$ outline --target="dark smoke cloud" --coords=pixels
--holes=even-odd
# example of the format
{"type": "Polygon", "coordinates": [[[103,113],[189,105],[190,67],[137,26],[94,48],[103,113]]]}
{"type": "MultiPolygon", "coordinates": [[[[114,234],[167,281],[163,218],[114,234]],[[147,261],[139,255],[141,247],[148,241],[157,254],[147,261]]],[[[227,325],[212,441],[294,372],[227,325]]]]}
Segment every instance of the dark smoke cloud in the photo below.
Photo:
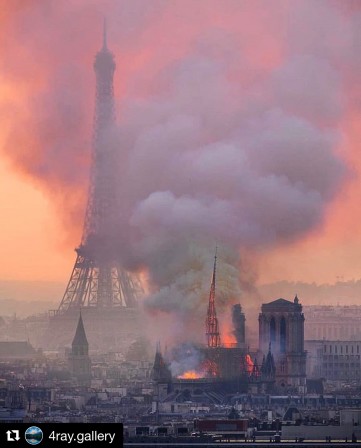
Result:
{"type": "Polygon", "coordinates": [[[6,80],[21,80],[24,86],[23,102],[1,104],[0,112],[9,133],[5,149],[15,163],[57,198],[65,216],[76,216],[75,225],[80,229],[79,202],[84,202],[89,161],[94,82],[91,72],[92,58],[100,43],[102,13],[109,16],[110,46],[117,55],[116,87],[119,97],[119,133],[122,220],[119,230],[124,265],[131,269],[148,269],[151,293],[145,302],[147,310],[174,315],[169,333],[189,338],[200,333],[199,317],[205,314],[215,244],[220,246],[218,298],[220,310],[240,300],[241,290],[249,289],[250,279],[238,274],[247,271],[243,257],[245,251],[261,250],[298,240],[322,225],[326,209],[342,185],[348,170],[338,152],[343,138],[342,121],[355,100],[356,71],[361,67],[359,47],[355,43],[360,37],[360,11],[346,8],[337,2],[307,1],[294,3],[279,1],[192,1],[74,1],[70,3],[39,1],[16,7],[9,16],[4,39],[4,56],[1,66],[6,80]]]}

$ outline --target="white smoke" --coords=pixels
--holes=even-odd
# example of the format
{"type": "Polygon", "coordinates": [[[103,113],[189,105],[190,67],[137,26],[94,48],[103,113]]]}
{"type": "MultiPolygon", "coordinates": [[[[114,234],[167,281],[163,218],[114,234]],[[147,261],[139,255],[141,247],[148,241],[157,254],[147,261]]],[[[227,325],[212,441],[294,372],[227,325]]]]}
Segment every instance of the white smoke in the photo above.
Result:
{"type": "MultiPolygon", "coordinates": [[[[130,264],[146,265],[149,270],[154,291],[145,302],[147,308],[174,314],[174,322],[169,332],[192,338],[197,330],[203,339],[203,322],[199,316],[205,316],[215,244],[221,245],[219,266],[228,282],[227,300],[220,300],[219,307],[242,301],[239,274],[242,264],[238,255],[243,250],[264,248],[284,242],[293,242],[321,224],[327,204],[335,195],[347,170],[335,151],[339,140],[339,132],[312,119],[315,113],[326,121],[335,120],[342,107],[337,95],[328,96],[326,90],[336,87],[337,77],[328,65],[320,74],[312,58],[303,60],[304,72],[316,70],[319,79],[314,81],[315,87],[329,77],[330,84],[317,91],[306,81],[299,85],[295,76],[299,64],[289,61],[248,90],[229,78],[227,59],[212,59],[200,52],[200,46],[196,46],[193,55],[179,62],[160,74],[168,86],[167,94],[138,103],[130,102],[124,109],[121,133],[127,135],[127,167],[122,188],[130,205],[126,234],[132,246],[130,264]],[[300,105],[303,90],[306,100],[300,105]],[[307,85],[313,92],[313,96],[307,92],[307,85]],[[299,91],[292,88],[297,83],[299,91]]],[[[218,286],[218,294],[222,295],[222,288],[218,286]]]]}

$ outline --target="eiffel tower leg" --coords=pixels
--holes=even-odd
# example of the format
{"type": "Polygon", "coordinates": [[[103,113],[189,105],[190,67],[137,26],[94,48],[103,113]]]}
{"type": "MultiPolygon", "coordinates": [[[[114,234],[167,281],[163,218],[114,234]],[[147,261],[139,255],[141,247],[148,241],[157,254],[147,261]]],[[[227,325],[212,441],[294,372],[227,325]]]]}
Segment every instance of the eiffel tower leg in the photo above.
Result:
{"type": "Polygon", "coordinates": [[[72,308],[84,306],[85,299],[87,295],[86,291],[89,285],[89,275],[91,271],[90,261],[85,259],[80,255],[78,255],[68,284],[62,300],[58,310],[60,312],[66,311],[67,309],[72,308]]]}

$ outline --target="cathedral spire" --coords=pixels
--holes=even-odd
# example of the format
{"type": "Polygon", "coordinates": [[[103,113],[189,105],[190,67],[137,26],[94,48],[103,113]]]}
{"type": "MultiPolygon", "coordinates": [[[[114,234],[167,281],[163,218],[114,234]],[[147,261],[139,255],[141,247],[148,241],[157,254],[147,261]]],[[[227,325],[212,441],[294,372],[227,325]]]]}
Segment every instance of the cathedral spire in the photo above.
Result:
{"type": "Polygon", "coordinates": [[[214,263],[212,279],[212,285],[214,288],[215,290],[216,276],[216,271],[217,255],[217,245],[215,249],[214,263]]]}
{"type": "Polygon", "coordinates": [[[216,313],[215,302],[216,278],[217,249],[216,246],[212,279],[210,292],[208,308],[206,320],[206,329],[207,343],[208,347],[220,347],[221,343],[217,317],[216,313]]]}

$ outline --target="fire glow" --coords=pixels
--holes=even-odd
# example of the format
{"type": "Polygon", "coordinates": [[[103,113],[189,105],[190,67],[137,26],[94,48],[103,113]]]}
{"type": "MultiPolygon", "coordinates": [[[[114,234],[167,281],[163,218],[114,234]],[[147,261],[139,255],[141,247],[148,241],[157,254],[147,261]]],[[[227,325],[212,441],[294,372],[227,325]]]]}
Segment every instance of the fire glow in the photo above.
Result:
{"type": "Polygon", "coordinates": [[[235,347],[237,346],[237,342],[235,337],[230,331],[229,333],[225,333],[225,336],[223,336],[223,346],[229,348],[235,347]]]}
{"type": "Polygon", "coordinates": [[[198,379],[203,378],[203,377],[202,373],[194,371],[195,370],[189,370],[191,371],[187,371],[181,375],[176,378],[181,379],[198,379]]]}
{"type": "Polygon", "coordinates": [[[247,353],[245,357],[246,365],[246,369],[248,374],[251,374],[253,370],[254,364],[254,362],[252,360],[250,355],[248,354],[247,353]]]}
{"type": "Polygon", "coordinates": [[[227,348],[237,347],[237,340],[234,333],[234,326],[229,315],[225,316],[223,314],[222,318],[223,317],[221,324],[221,331],[222,329],[221,335],[222,345],[227,348]]]}

